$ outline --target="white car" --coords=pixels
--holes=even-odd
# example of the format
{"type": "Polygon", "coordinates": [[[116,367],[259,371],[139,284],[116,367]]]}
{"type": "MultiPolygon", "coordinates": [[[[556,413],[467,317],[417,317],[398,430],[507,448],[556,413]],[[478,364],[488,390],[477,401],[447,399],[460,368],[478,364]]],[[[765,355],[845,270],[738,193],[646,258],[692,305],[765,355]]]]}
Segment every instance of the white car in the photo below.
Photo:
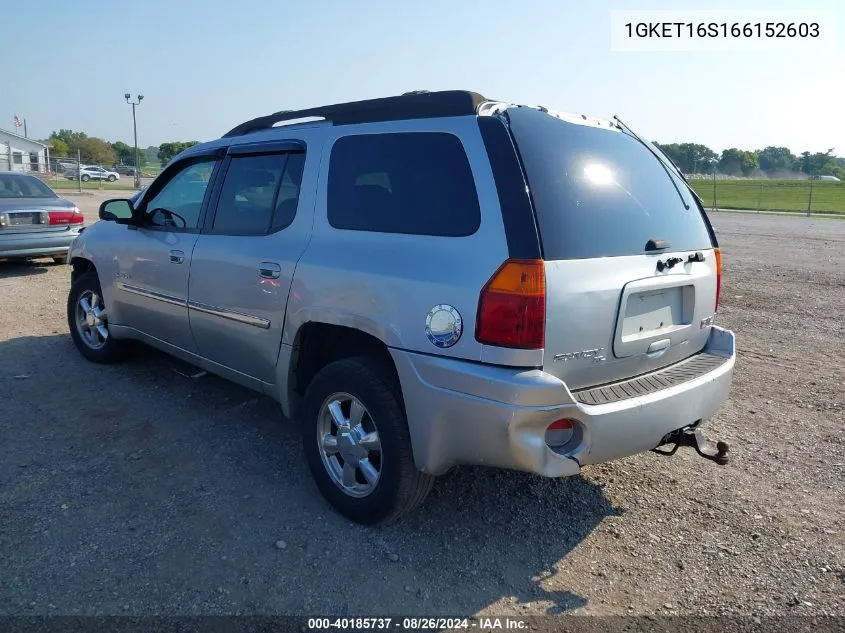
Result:
{"type": "MultiPolygon", "coordinates": [[[[120,179],[120,174],[114,171],[108,170],[100,166],[82,166],[79,177],[81,181],[85,182],[93,180],[113,182],[120,179]]],[[[77,173],[74,171],[67,171],[66,175],[68,179],[77,180],[77,173]]]]}

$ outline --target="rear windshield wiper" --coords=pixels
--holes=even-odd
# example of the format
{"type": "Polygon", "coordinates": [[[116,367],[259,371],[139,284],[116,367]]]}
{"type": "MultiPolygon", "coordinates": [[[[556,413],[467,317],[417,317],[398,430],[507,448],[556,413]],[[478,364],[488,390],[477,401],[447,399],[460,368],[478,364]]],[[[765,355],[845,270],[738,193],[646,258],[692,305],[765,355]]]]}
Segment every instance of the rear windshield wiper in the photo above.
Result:
{"type": "Polygon", "coordinates": [[[638,135],[617,116],[614,115],[614,120],[618,123],[616,127],[636,140],[646,148],[658,161],[672,183],[685,209],[689,210],[690,207],[677,184],[665,162],[650,144],[645,141],[638,135]]]}

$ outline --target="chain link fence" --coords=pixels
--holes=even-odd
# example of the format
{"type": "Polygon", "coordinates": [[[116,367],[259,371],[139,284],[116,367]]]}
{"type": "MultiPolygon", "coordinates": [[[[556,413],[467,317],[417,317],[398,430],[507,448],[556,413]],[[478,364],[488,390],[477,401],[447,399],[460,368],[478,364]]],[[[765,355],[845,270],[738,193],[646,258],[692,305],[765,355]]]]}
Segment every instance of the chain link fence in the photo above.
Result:
{"type": "Polygon", "coordinates": [[[39,177],[53,187],[62,189],[75,188],[81,191],[80,164],[77,158],[48,158],[47,152],[38,152],[26,153],[7,146],[0,145],[0,172],[7,172],[24,173],[39,177]]]}
{"type": "MultiPolygon", "coordinates": [[[[810,215],[816,213],[845,215],[845,182],[816,179],[763,179],[739,178],[715,174],[691,174],[687,176],[691,186],[711,210],[734,210],[764,212],[800,212],[810,215]]],[[[53,157],[44,152],[27,154],[0,144],[0,171],[11,171],[27,173],[38,176],[55,189],[65,190],[100,189],[134,189],[137,185],[135,167],[126,165],[104,166],[82,164],[77,157],[53,157]]],[[[141,187],[147,186],[160,170],[159,166],[142,166],[138,179],[141,187]]]]}
{"type": "MultiPolygon", "coordinates": [[[[48,156],[46,152],[34,152],[30,154],[15,150],[9,151],[9,147],[0,144],[0,172],[13,172],[30,174],[40,178],[55,190],[114,189],[132,190],[138,187],[135,168],[130,165],[100,165],[90,164],[80,161],[78,157],[58,157],[48,156]]],[[[142,187],[146,187],[161,170],[157,165],[149,168],[142,167],[137,179],[142,187]]]]}
{"type": "Polygon", "coordinates": [[[815,213],[836,214],[845,214],[845,182],[816,179],[744,179],[721,176],[697,176],[689,177],[690,184],[708,207],[714,210],[737,210],[763,212],[800,212],[810,215],[815,213]]]}

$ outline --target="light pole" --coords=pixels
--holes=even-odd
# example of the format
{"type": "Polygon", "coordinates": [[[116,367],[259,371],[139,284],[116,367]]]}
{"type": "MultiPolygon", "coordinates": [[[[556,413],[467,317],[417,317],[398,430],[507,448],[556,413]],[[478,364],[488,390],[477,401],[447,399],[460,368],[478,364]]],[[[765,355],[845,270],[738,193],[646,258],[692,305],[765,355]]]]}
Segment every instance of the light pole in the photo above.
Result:
{"type": "Polygon", "coordinates": [[[140,94],[137,95],[137,102],[132,102],[130,93],[126,93],[124,95],[126,102],[132,106],[134,141],[134,185],[136,189],[141,189],[141,181],[139,159],[137,133],[136,113],[135,110],[136,106],[140,104],[144,97],[140,94]]]}
{"type": "Polygon", "coordinates": [[[716,168],[718,161],[714,158],[710,158],[709,161],[711,163],[713,179],[713,198],[712,211],[715,212],[717,207],[716,184],[716,168]]]}

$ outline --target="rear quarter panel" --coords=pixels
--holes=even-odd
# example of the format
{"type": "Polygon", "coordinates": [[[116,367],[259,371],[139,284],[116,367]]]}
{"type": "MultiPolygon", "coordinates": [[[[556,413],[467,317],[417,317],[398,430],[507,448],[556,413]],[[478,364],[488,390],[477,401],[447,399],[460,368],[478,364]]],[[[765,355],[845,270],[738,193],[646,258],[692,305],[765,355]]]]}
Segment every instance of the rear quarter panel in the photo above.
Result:
{"type": "Polygon", "coordinates": [[[327,128],[316,199],[313,239],[300,260],[290,296],[283,343],[292,344],[300,327],[311,320],[356,328],[376,337],[391,347],[475,360],[482,359],[482,346],[474,339],[475,321],[479,291],[508,255],[495,183],[475,117],[456,117],[447,119],[406,121],[327,128]],[[467,237],[444,237],[382,233],[334,229],[327,219],[327,183],[331,152],[336,139],[347,135],[390,132],[449,132],[460,139],[468,156],[481,207],[481,225],[476,233],[467,237]],[[437,304],[449,304],[459,311],[463,324],[463,334],[454,346],[443,349],[434,346],[425,335],[426,315],[437,304]]]}

